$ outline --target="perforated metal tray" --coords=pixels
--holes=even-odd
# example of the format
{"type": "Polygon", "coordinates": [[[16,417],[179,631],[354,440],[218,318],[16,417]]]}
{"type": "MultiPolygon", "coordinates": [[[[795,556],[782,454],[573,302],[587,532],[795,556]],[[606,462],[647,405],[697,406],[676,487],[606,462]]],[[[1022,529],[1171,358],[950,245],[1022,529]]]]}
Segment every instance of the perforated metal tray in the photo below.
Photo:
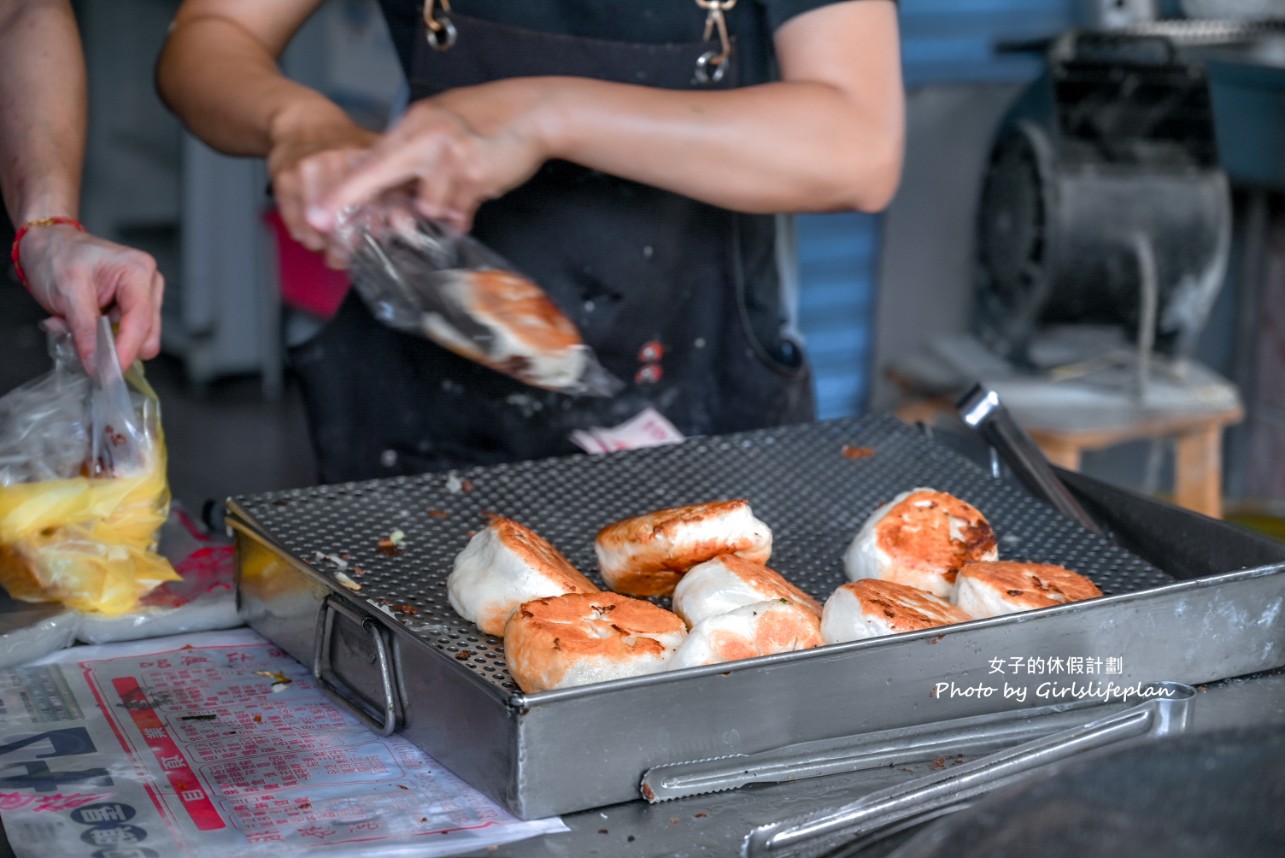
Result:
{"type": "Polygon", "coordinates": [[[1183,582],[1058,515],[1054,510],[895,419],[873,417],[690,440],[678,445],[599,456],[580,456],[233,499],[229,521],[238,537],[240,610],[247,622],[312,668],[318,680],[381,731],[400,730],[464,778],[526,818],[636,799],[640,773],[655,765],[1048,702],[1034,693],[1039,682],[1127,683],[1161,679],[1200,683],[1285,663],[1285,633],[1263,613],[1283,598],[1280,569],[1259,569],[1183,582]],[[672,505],[743,496],[775,533],[771,565],[822,601],[843,581],[842,553],[869,513],[897,493],[920,485],[955,493],[983,510],[999,534],[1001,557],[1060,563],[1089,575],[1107,595],[1100,600],[919,633],[532,695],[521,694],[505,670],[500,640],[483,634],[449,608],[444,584],[455,557],[491,512],[512,517],[535,529],[595,579],[593,537],[601,526],[624,517],[672,505]],[[1056,659],[1098,666],[1092,674],[997,673],[996,666],[1056,659]],[[995,688],[989,695],[939,692],[939,683],[995,688]],[[1025,702],[1002,697],[1004,685],[1029,688],[1025,702]],[[403,533],[400,553],[386,550],[394,531],[403,533]]]}

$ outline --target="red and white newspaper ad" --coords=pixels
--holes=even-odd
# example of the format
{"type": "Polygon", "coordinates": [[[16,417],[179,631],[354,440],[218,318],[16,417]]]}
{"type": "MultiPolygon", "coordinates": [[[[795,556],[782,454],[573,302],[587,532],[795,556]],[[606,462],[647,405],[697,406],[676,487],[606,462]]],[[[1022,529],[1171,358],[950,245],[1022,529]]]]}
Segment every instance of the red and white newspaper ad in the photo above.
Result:
{"type": "Polygon", "coordinates": [[[0,819],[16,858],[129,858],[295,856],[443,856],[566,829],[559,818],[522,822],[477,792],[400,736],[380,737],[322,696],[308,670],[248,628],[230,630],[64,650],[31,665],[0,671],[0,819]]]}

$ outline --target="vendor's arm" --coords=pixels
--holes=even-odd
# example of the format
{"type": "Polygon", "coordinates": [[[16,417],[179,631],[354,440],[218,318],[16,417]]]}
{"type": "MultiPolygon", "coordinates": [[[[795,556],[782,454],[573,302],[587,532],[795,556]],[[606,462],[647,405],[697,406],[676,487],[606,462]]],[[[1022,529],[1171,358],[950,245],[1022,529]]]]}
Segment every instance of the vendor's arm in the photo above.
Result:
{"type": "Polygon", "coordinates": [[[86,366],[92,366],[97,320],[104,310],[118,320],[117,354],[126,367],[137,357],[150,358],[159,351],[163,281],[151,256],[87,234],[69,223],[47,222],[53,218],[74,221],[78,216],[79,191],[86,130],[86,83],[81,47],[74,16],[67,0],[0,0],[0,53],[4,67],[0,80],[0,187],[8,214],[17,230],[29,225],[17,246],[19,264],[34,298],[72,331],[77,351],[86,366]]]}
{"type": "Polygon", "coordinates": [[[157,65],[157,86],[163,100],[198,138],[225,154],[266,157],[279,212],[293,235],[314,250],[321,250],[325,241],[304,221],[303,209],[351,169],[351,160],[368,146],[376,135],[357,126],[338,106],[316,91],[283,76],[277,60],[300,27],[323,4],[320,0],[186,0],[178,10],[157,65]]]}
{"type": "Polygon", "coordinates": [[[735,210],[754,212],[856,210],[875,211],[888,204],[899,180],[903,141],[903,101],[895,4],[886,0],[857,0],[821,7],[790,19],[777,30],[775,42],[782,78],[779,82],[725,91],[673,91],[572,78],[520,78],[455,90],[412,106],[403,120],[376,145],[370,158],[308,215],[315,228],[332,229],[337,211],[408,181],[418,181],[420,202],[426,213],[467,228],[476,206],[521,184],[546,160],[556,157],[735,210]]]}

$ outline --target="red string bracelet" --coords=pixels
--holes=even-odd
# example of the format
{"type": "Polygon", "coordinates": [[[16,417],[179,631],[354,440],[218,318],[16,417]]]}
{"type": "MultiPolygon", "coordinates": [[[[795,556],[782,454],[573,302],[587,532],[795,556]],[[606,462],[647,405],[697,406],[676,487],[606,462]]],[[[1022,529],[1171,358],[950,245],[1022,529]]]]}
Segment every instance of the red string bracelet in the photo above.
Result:
{"type": "Polygon", "coordinates": [[[25,223],[17,232],[11,247],[11,259],[19,281],[30,292],[30,287],[19,259],[19,250],[22,239],[32,228],[40,226],[50,226],[59,224],[72,226],[83,233],[87,230],[76,218],[57,216],[31,220],[25,223]]]}

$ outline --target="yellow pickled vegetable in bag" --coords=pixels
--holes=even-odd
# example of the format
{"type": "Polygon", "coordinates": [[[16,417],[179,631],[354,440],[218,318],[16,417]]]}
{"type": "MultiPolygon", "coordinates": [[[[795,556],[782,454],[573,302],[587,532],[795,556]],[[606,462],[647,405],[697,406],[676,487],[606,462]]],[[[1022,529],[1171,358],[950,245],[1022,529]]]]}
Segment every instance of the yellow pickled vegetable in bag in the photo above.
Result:
{"type": "Polygon", "coordinates": [[[169,562],[155,552],[156,534],[168,514],[169,495],[163,454],[150,469],[136,476],[105,478],[80,477],[0,488],[0,584],[15,598],[30,601],[58,601],[79,610],[118,614],[131,610],[142,596],[162,582],[179,579],[169,562]]]}
{"type": "MultiPolygon", "coordinates": [[[[122,377],[120,370],[99,372],[99,382],[92,384],[55,334],[50,340],[56,366],[51,373],[0,398],[0,584],[15,598],[30,601],[58,601],[76,609],[114,615],[130,611],[142,596],[162,582],[179,579],[168,561],[156,553],[156,540],[171,503],[157,396],[136,367],[122,377]]],[[[114,346],[100,334],[98,353],[115,362],[114,346]]]]}

